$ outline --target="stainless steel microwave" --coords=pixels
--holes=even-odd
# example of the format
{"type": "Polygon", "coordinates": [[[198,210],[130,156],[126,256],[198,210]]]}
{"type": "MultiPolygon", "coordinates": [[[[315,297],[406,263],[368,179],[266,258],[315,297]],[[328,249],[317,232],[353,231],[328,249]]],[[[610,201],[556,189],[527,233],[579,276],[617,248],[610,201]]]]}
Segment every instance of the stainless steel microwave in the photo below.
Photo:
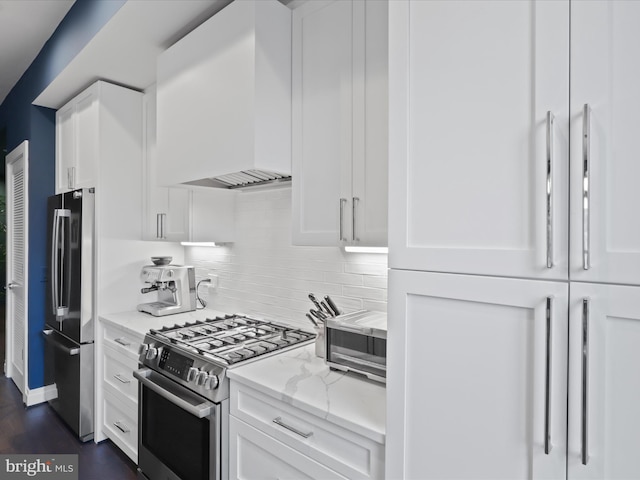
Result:
{"type": "Polygon", "coordinates": [[[326,352],[326,362],[331,368],[346,371],[351,371],[365,375],[370,379],[386,383],[386,351],[387,329],[387,314],[382,312],[360,311],[327,319],[325,336],[326,352]]]}

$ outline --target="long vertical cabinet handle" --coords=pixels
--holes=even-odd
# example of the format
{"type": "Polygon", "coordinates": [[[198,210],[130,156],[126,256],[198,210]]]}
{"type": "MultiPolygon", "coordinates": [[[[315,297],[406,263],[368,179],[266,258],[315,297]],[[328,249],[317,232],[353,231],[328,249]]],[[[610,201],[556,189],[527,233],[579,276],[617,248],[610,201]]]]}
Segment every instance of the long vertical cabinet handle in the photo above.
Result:
{"type": "Polygon", "coordinates": [[[161,234],[162,228],[162,215],[161,213],[157,213],[156,220],[156,238],[161,240],[162,236],[162,232],[161,234]]]}
{"type": "Polygon", "coordinates": [[[547,268],[553,268],[553,172],[554,150],[554,116],[552,112],[548,110],[546,118],[546,245],[547,251],[546,264],[547,268]]]}
{"type": "Polygon", "coordinates": [[[588,398],[589,376],[588,368],[589,354],[589,299],[583,299],[582,318],[582,407],[581,430],[581,459],[582,465],[587,465],[589,459],[588,450],[588,398]]]}
{"type": "Polygon", "coordinates": [[[551,394],[552,348],[552,297],[547,297],[546,302],[546,357],[545,380],[545,425],[544,432],[545,436],[544,441],[544,449],[546,455],[550,454],[552,448],[551,439],[551,394]]]}
{"type": "Polygon", "coordinates": [[[352,240],[355,242],[359,241],[359,239],[356,233],[356,219],[357,205],[359,202],[359,197],[352,197],[352,240]]]}
{"type": "Polygon", "coordinates": [[[590,133],[591,107],[586,103],[583,108],[583,206],[583,233],[582,238],[583,242],[583,269],[587,271],[590,267],[590,152],[590,133]]]}
{"type": "Polygon", "coordinates": [[[348,240],[344,237],[343,232],[344,234],[343,227],[344,211],[344,207],[348,199],[344,198],[340,198],[339,215],[339,239],[340,241],[344,241],[348,240]]]}

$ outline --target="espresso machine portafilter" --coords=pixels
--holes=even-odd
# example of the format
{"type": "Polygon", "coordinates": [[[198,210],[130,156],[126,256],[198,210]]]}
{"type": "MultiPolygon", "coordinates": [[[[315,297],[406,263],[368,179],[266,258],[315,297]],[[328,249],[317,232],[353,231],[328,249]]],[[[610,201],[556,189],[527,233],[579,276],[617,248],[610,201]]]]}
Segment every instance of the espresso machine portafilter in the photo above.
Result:
{"type": "Polygon", "coordinates": [[[157,300],[149,303],[142,303],[137,306],[137,311],[146,312],[155,316],[162,316],[196,310],[196,292],[195,271],[194,267],[177,265],[148,265],[143,267],[140,276],[141,280],[148,285],[141,289],[141,293],[146,294],[157,292],[157,300]]]}

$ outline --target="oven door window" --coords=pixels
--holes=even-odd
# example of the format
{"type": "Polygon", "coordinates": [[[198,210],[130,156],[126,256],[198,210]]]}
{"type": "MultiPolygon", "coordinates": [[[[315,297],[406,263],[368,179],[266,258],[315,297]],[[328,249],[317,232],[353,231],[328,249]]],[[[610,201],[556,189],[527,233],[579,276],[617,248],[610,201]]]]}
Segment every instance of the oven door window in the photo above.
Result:
{"type": "Polygon", "coordinates": [[[210,454],[210,422],[208,418],[197,418],[146,387],[142,387],[142,397],[141,442],[152,454],[169,468],[182,480],[207,480],[209,476],[210,454]]]}

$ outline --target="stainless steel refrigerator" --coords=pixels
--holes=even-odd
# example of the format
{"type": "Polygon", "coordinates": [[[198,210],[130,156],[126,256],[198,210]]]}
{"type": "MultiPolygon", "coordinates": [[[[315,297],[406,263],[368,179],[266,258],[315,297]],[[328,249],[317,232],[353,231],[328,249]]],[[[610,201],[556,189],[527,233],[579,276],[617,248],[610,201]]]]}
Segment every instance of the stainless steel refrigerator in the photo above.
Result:
{"type": "Polygon", "coordinates": [[[45,380],[47,384],[55,384],[58,397],[48,401],[50,405],[84,442],[93,438],[94,426],[94,297],[94,225],[95,197],[93,189],[81,189],[48,198],[48,270],[46,290],[46,326],[43,332],[45,340],[45,380]]]}

